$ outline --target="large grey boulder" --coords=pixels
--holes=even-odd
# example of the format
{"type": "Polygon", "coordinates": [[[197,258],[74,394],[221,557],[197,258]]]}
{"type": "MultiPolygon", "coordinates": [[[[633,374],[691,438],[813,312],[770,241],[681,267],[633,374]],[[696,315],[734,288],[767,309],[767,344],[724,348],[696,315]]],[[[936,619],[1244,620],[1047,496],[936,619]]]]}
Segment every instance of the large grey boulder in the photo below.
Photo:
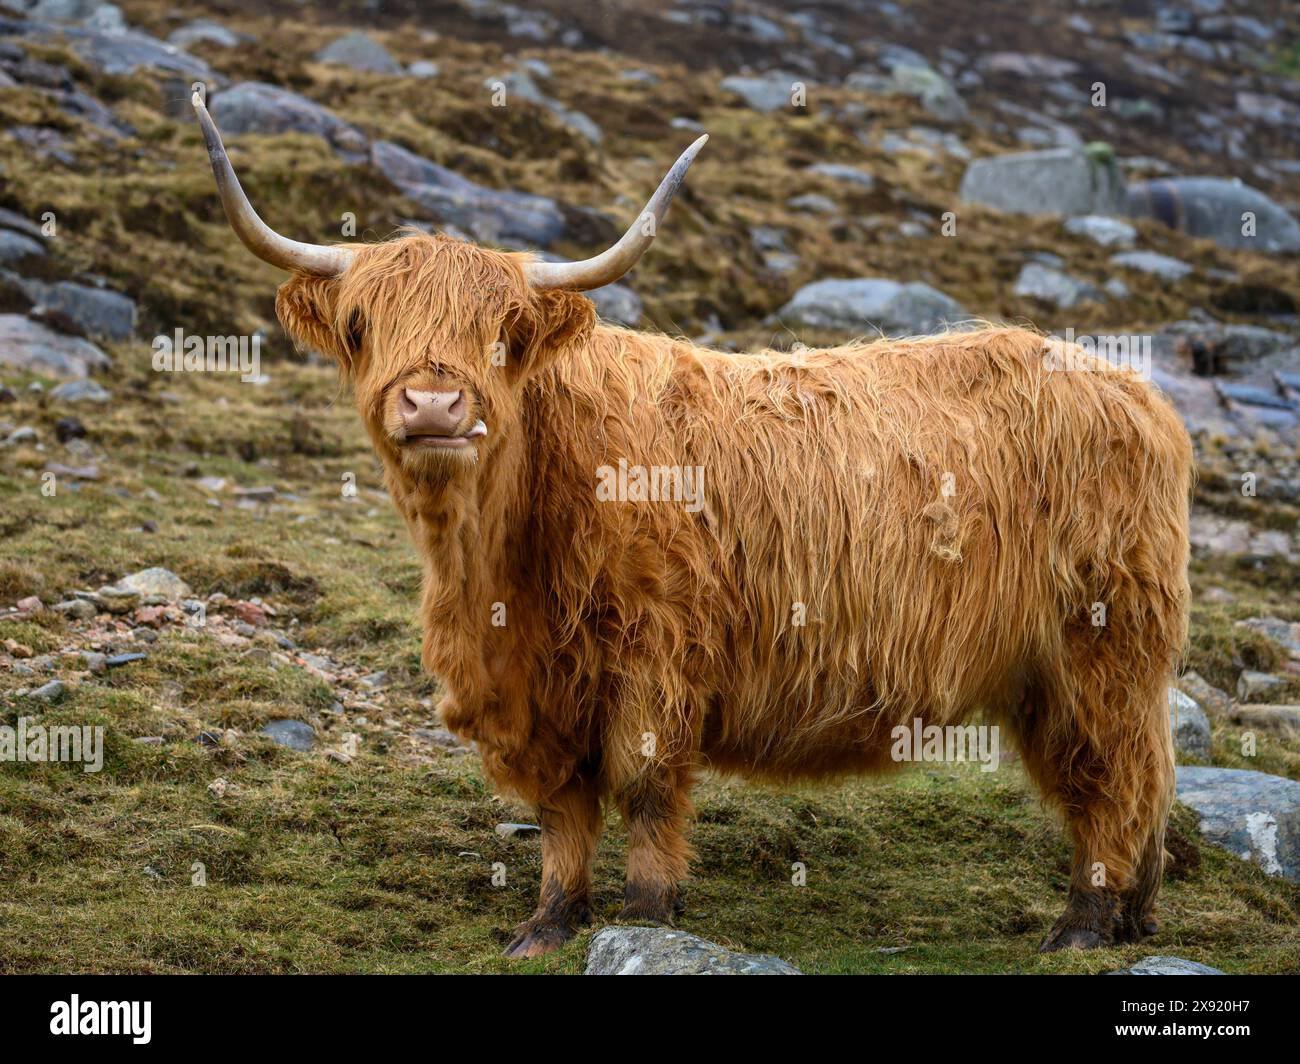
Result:
{"type": "Polygon", "coordinates": [[[737,953],[688,933],[661,927],[606,927],[596,934],[589,945],[586,975],[800,975],[798,969],[775,956],[737,953]]]}
{"type": "Polygon", "coordinates": [[[1012,290],[1016,296],[1033,299],[1065,310],[1085,300],[1101,301],[1104,297],[1102,292],[1095,286],[1052,267],[1039,263],[1027,263],[1022,269],[1012,290]]]}
{"type": "Polygon", "coordinates": [[[1211,751],[1211,726],[1206,714],[1193,698],[1176,688],[1170,687],[1167,694],[1170,723],[1175,749],[1180,753],[1208,759],[1211,751]]]}
{"type": "Polygon", "coordinates": [[[345,66],[359,71],[383,74],[399,74],[403,72],[401,64],[379,43],[364,33],[353,32],[335,40],[317,52],[314,58],[320,62],[345,66]]]}
{"type": "Polygon", "coordinates": [[[73,51],[81,58],[104,73],[114,75],[130,74],[142,67],[177,73],[189,78],[205,79],[211,77],[213,71],[206,62],[153,37],[136,31],[110,32],[69,28],[63,32],[69,39],[73,51]]]}
{"type": "Polygon", "coordinates": [[[1110,975],[1224,975],[1222,971],[1195,961],[1169,956],[1153,956],[1142,959],[1128,968],[1106,973],[1110,975]]]}
{"type": "Polygon", "coordinates": [[[795,102],[796,85],[806,84],[806,78],[783,71],[772,71],[760,75],[752,76],[734,75],[723,78],[719,83],[720,88],[738,96],[752,109],[768,113],[792,108],[795,102]]]}
{"type": "Polygon", "coordinates": [[[16,263],[28,258],[41,257],[45,255],[44,245],[38,240],[10,229],[0,228],[0,266],[16,263]]]}
{"type": "Polygon", "coordinates": [[[371,148],[371,163],[406,195],[426,209],[438,223],[452,225],[471,234],[480,241],[546,248],[565,232],[565,217],[559,206],[549,198],[510,191],[486,188],[388,141],[378,141],[371,148]]]}
{"type": "Polygon", "coordinates": [[[118,292],[68,281],[49,283],[24,278],[17,282],[26,296],[33,304],[70,321],[79,329],[90,335],[111,340],[124,340],[133,335],[136,321],[136,304],[132,299],[118,292]]]}
{"type": "Polygon", "coordinates": [[[1206,767],[1178,766],[1177,771],[1177,799],[1201,814],[1201,834],[1210,842],[1256,864],[1269,874],[1300,882],[1300,782],[1255,771],[1206,767]]]}
{"type": "Polygon", "coordinates": [[[363,151],[366,145],[366,138],[357,128],[339,118],[322,105],[291,91],[266,83],[244,82],[214,96],[209,106],[216,121],[225,134],[253,133],[268,134],[300,132],[318,135],[337,148],[351,152],[363,151]]]}
{"type": "Polygon", "coordinates": [[[1212,240],[1223,247],[1271,252],[1292,252],[1300,250],[1300,224],[1283,208],[1263,193],[1239,181],[1208,177],[1184,177],[1138,183],[1128,187],[1126,206],[1130,216],[1154,218],[1173,228],[1212,240]],[[1253,215],[1254,236],[1244,233],[1246,214],[1253,215]]]}
{"type": "Polygon", "coordinates": [[[638,323],[644,312],[642,301],[630,287],[616,282],[590,291],[586,293],[595,305],[598,315],[602,320],[620,325],[633,326],[638,323]]]}
{"type": "Polygon", "coordinates": [[[826,279],[803,286],[777,314],[784,324],[861,334],[878,330],[888,335],[917,335],[935,332],[968,316],[959,303],[923,282],[900,283],[889,279],[870,278],[866,279],[826,279]]]}
{"type": "Polygon", "coordinates": [[[1125,212],[1124,184],[1113,156],[1106,150],[1072,147],[1067,147],[981,158],[971,162],[958,189],[962,199],[1014,214],[1117,215],[1125,212]]]}
{"type": "Polygon", "coordinates": [[[84,378],[93,370],[106,368],[111,362],[105,353],[87,340],[59,333],[38,322],[19,314],[0,314],[0,364],[16,369],[66,378],[84,378]]]}

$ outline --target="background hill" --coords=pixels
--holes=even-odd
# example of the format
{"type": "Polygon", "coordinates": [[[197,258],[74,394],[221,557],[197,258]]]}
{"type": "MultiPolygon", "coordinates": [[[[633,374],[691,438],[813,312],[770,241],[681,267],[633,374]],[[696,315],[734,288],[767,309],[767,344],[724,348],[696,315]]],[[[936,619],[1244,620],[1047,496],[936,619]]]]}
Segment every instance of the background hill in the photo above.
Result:
{"type": "MultiPolygon", "coordinates": [[[[685,928],[741,949],[779,953],[807,971],[1105,971],[1157,951],[1247,972],[1300,971],[1300,459],[1300,161],[1300,15],[1284,2],[882,3],[435,2],[159,4],[0,0],[0,722],[101,723],[108,733],[104,769],[0,763],[0,971],[265,971],[582,970],[583,940],[544,960],[511,965],[498,952],[534,900],[541,855],[535,835],[494,831],[531,814],[490,791],[475,761],[435,719],[435,682],[418,671],[418,562],[381,488],[378,464],[331,366],[291,349],[272,313],[278,274],[238,247],[224,222],[188,98],[200,81],[251,199],[271,225],[300,240],[380,239],[407,223],[568,258],[592,253],[622,231],[671,161],[703,129],[711,136],[652,251],[623,283],[592,294],[603,316],[740,350],[929,330],[970,317],[1029,322],[1045,330],[1129,342],[1182,412],[1197,446],[1190,674],[1170,704],[1183,770],[1159,938],[1142,948],[1040,957],[1033,950],[1063,904],[1069,852],[1012,758],[995,774],[953,764],[784,794],[711,779],[702,788],[685,928]],[[150,341],[175,333],[259,338],[261,375],[155,372],[150,341]],[[808,866],[808,886],[790,885],[794,862],[808,866]]],[[[613,817],[598,868],[599,920],[613,919],[621,889],[622,831],[613,817]]]]}

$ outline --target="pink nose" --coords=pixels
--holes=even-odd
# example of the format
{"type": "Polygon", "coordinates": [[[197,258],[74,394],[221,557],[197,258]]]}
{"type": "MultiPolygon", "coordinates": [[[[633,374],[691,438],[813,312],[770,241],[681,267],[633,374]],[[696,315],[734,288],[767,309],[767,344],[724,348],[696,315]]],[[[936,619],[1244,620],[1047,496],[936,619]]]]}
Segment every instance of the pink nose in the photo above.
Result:
{"type": "Polygon", "coordinates": [[[464,416],[465,406],[462,391],[446,392],[432,392],[405,388],[399,403],[399,410],[408,435],[439,435],[448,436],[454,434],[464,416]]]}

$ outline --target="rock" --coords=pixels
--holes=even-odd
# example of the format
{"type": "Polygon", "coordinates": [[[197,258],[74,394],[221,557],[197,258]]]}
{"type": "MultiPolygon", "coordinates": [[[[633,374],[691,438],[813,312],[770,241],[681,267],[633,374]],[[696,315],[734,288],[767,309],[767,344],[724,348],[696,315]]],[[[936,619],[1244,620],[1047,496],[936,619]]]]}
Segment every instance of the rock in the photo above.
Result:
{"type": "Polygon", "coordinates": [[[967,106],[949,81],[927,65],[896,65],[891,74],[891,91],[918,99],[929,114],[945,122],[962,122],[969,117],[967,106]]]}
{"type": "Polygon", "coordinates": [[[1139,183],[1129,186],[1127,194],[1127,213],[1135,217],[1152,217],[1180,231],[1210,239],[1223,247],[1271,252],[1300,252],[1300,224],[1284,209],[1263,193],[1239,181],[1207,177],[1183,177],[1139,183]],[[1244,233],[1246,213],[1254,216],[1254,236],[1244,233]]]}
{"type": "Polygon", "coordinates": [[[1067,219],[1064,224],[1065,230],[1073,235],[1083,236],[1104,247],[1130,248],[1136,239],[1136,230],[1130,225],[1120,220],[1100,215],[1082,215],[1067,219]]]}
{"type": "Polygon", "coordinates": [[[1300,738],[1300,706],[1292,705],[1253,704],[1238,706],[1231,711],[1230,718],[1233,722],[1247,728],[1263,730],[1290,739],[1300,738]]]}
{"type": "Polygon", "coordinates": [[[152,567],[129,575],[118,582],[117,588],[137,594],[149,604],[155,604],[161,602],[179,602],[192,596],[192,590],[186,582],[168,569],[160,567],[152,567]]]}
{"type": "Polygon", "coordinates": [[[878,329],[888,335],[906,335],[932,333],[944,325],[965,318],[968,313],[951,298],[921,282],[900,283],[889,279],[872,278],[868,279],[824,279],[802,287],[777,315],[782,322],[807,328],[843,331],[858,334],[878,329]]]}
{"type": "Polygon", "coordinates": [[[319,62],[341,65],[360,71],[382,74],[401,74],[403,68],[382,45],[366,34],[359,32],[353,32],[335,40],[316,53],[314,58],[319,62]]]}
{"type": "Polygon", "coordinates": [[[1113,156],[1108,150],[1068,147],[976,159],[967,168],[959,190],[961,199],[1015,214],[1116,215],[1124,212],[1124,185],[1113,156]]]}
{"type": "Polygon", "coordinates": [[[509,838],[532,835],[540,835],[542,829],[537,825],[518,823],[498,823],[495,827],[496,834],[503,838],[509,838]]]}
{"type": "Polygon", "coordinates": [[[796,97],[797,86],[805,84],[805,79],[795,75],[779,71],[773,71],[757,76],[734,75],[723,78],[719,83],[719,87],[740,97],[749,107],[762,112],[773,112],[785,109],[793,109],[796,97]]]}
{"type": "Polygon", "coordinates": [[[838,214],[840,209],[838,204],[828,197],[817,193],[805,193],[787,199],[786,206],[792,210],[806,213],[826,215],[838,214]]]}
{"type": "Polygon", "coordinates": [[[470,233],[479,241],[545,248],[561,237],[566,229],[565,215],[554,201],[544,197],[480,186],[391,142],[381,141],[372,145],[371,163],[406,195],[426,209],[438,223],[451,225],[470,233]]]}
{"type": "Polygon", "coordinates": [[[459,747],[461,743],[454,733],[444,728],[418,728],[412,733],[414,737],[430,744],[447,748],[459,747]]]}
{"type": "Polygon", "coordinates": [[[58,333],[44,325],[19,314],[0,314],[0,364],[15,369],[68,378],[84,378],[93,370],[106,368],[110,364],[108,355],[87,340],[58,333]]]}
{"type": "Polygon", "coordinates": [[[736,953],[696,936],[667,927],[605,927],[593,937],[588,951],[586,975],[800,975],[799,970],[776,956],[736,953]]]}
{"type": "Polygon", "coordinates": [[[40,438],[37,432],[32,426],[20,426],[12,431],[3,441],[5,445],[14,445],[22,443],[34,443],[40,438]]]}
{"type": "Polygon", "coordinates": [[[1219,716],[1228,714],[1232,708],[1232,699],[1226,692],[1214,687],[1195,671],[1188,671],[1177,681],[1178,687],[1212,715],[1219,716]]]}
{"type": "Polygon", "coordinates": [[[45,465],[45,472],[51,473],[58,477],[65,477],[77,480],[94,481],[100,479],[100,471],[98,465],[90,464],[82,466],[70,466],[62,463],[50,462],[45,465]]]}
{"type": "Polygon", "coordinates": [[[235,488],[234,493],[235,497],[242,502],[253,504],[267,504],[274,501],[277,496],[277,489],[271,485],[235,488]]]}
{"type": "Polygon", "coordinates": [[[238,47],[246,37],[216,22],[203,18],[192,21],[172,32],[168,38],[168,43],[178,48],[185,48],[197,43],[209,44],[227,48],[238,47]]]}
{"type": "Polygon", "coordinates": [[[365,151],[367,139],[357,128],[337,117],[326,108],[303,96],[276,86],[258,82],[245,82],[217,94],[210,105],[213,116],[225,134],[252,133],[272,134],[299,132],[320,136],[336,148],[349,152],[365,151]]]}
{"type": "Polygon", "coordinates": [[[44,246],[41,242],[26,235],[4,228],[0,228],[0,266],[14,264],[31,257],[42,257],[46,254],[44,246]]]}
{"type": "Polygon", "coordinates": [[[107,669],[107,658],[104,654],[90,651],[83,651],[80,656],[83,664],[87,670],[93,674],[98,675],[103,674],[107,669]]]}
{"type": "Polygon", "coordinates": [[[109,656],[105,660],[105,666],[110,669],[121,667],[136,661],[145,660],[148,656],[143,653],[137,652],[135,653],[126,653],[109,656]]]}
{"type": "Polygon", "coordinates": [[[1015,295],[1024,298],[1032,298],[1065,310],[1085,300],[1099,301],[1103,298],[1101,292],[1094,286],[1053,268],[1037,263],[1028,263],[1022,269],[1013,289],[1015,295]]]}
{"type": "Polygon", "coordinates": [[[389,674],[385,671],[381,671],[360,677],[357,681],[358,685],[369,690],[380,690],[390,685],[390,679],[389,674]]]}
{"type": "Polygon", "coordinates": [[[1175,749],[1182,754],[1208,759],[1211,751],[1211,726],[1206,714],[1193,698],[1176,688],[1170,687],[1167,693],[1169,714],[1175,749]]]}
{"type": "Polygon", "coordinates": [[[1194,272],[1194,267],[1187,263],[1155,252],[1142,250],[1133,250],[1119,253],[1111,258],[1110,263],[1116,266],[1156,275],[1167,281],[1176,282],[1194,272]]]}
{"type": "Polygon", "coordinates": [[[439,65],[431,61],[424,60],[420,60],[410,64],[407,69],[407,73],[411,76],[419,78],[433,78],[439,76],[440,70],[439,65]]]}
{"type": "MultiPolygon", "coordinates": [[[[80,379],[59,384],[50,391],[50,398],[65,403],[90,402],[100,404],[110,401],[112,394],[95,381],[90,379],[80,379]]],[[[84,427],[79,435],[85,436],[84,427]]]]}
{"type": "Polygon", "coordinates": [[[66,686],[59,680],[52,680],[31,691],[28,696],[34,700],[50,704],[55,703],[63,698],[66,692],[66,686]]]}
{"type": "Polygon", "coordinates": [[[1046,81],[1071,77],[1079,70],[1078,62],[1039,54],[1026,54],[1006,51],[990,53],[982,59],[979,65],[988,74],[1008,74],[1020,77],[1046,81]]]}
{"type": "Polygon", "coordinates": [[[97,610],[93,603],[82,599],[73,599],[58,603],[51,608],[55,611],[75,620],[91,620],[96,616],[97,610]]]}
{"type": "Polygon", "coordinates": [[[1260,633],[1286,651],[1293,659],[1300,659],[1300,622],[1289,622],[1278,618],[1268,617],[1257,617],[1237,622],[1237,626],[1260,633]]]}
{"type": "Polygon", "coordinates": [[[1112,971],[1108,975],[1224,975],[1222,971],[1197,962],[1170,956],[1152,956],[1143,959],[1128,968],[1112,971]]]}
{"type": "Polygon", "coordinates": [[[604,321],[627,326],[635,326],[643,316],[644,308],[642,302],[633,290],[624,284],[614,283],[586,292],[587,297],[595,304],[598,315],[604,321]]]}
{"type": "Polygon", "coordinates": [[[113,75],[128,75],[143,67],[178,73],[192,79],[209,79],[213,72],[206,62],[164,42],[137,31],[110,32],[88,29],[66,29],[60,32],[69,39],[73,51],[83,60],[103,73],[113,75]]]}
{"type": "Polygon", "coordinates": [[[512,96],[525,100],[550,112],[563,124],[581,135],[594,144],[599,144],[603,139],[603,134],[598,125],[586,114],[568,108],[559,101],[543,93],[531,76],[525,71],[514,71],[499,77],[488,77],[483,85],[495,94],[504,87],[507,106],[512,96]]]}
{"type": "Polygon", "coordinates": [[[857,167],[842,164],[828,163],[819,163],[808,167],[805,172],[816,175],[830,178],[836,181],[854,185],[865,190],[871,190],[875,184],[875,177],[867,171],[857,167]]]}
{"type": "Polygon", "coordinates": [[[1200,832],[1209,842],[1256,864],[1269,874],[1300,882],[1300,782],[1255,771],[1206,767],[1177,766],[1177,798],[1201,814],[1200,832]]]}
{"type": "Polygon", "coordinates": [[[36,612],[43,609],[44,605],[39,596],[27,596],[17,601],[16,607],[19,611],[27,613],[36,612]]]}
{"type": "Polygon", "coordinates": [[[110,585],[100,588],[91,601],[101,608],[116,615],[124,614],[133,611],[140,603],[140,596],[138,592],[110,585]]]}
{"type": "Polygon", "coordinates": [[[89,335],[111,340],[129,339],[134,333],[136,321],[136,304],[132,299],[118,292],[68,281],[61,281],[50,284],[30,279],[22,279],[19,283],[23,292],[33,303],[70,321],[80,330],[89,335]]]}
{"type": "Polygon", "coordinates": [[[111,3],[105,3],[100,0],[38,0],[33,4],[28,5],[28,15],[35,20],[76,22],[90,25],[108,32],[120,32],[126,29],[120,8],[111,3]]]}
{"type": "Polygon", "coordinates": [[[255,603],[239,601],[229,604],[229,610],[244,623],[255,628],[266,627],[268,620],[265,611],[255,603]]]}
{"type": "Polygon", "coordinates": [[[1238,678],[1237,687],[1237,697],[1240,702],[1248,702],[1257,701],[1270,697],[1285,685],[1285,681],[1280,677],[1267,673],[1248,669],[1242,671],[1238,678]]]}
{"type": "Polygon", "coordinates": [[[315,732],[309,724],[298,720],[287,719],[269,721],[260,731],[261,734],[271,739],[278,744],[299,752],[310,752],[315,746],[315,732]]]}

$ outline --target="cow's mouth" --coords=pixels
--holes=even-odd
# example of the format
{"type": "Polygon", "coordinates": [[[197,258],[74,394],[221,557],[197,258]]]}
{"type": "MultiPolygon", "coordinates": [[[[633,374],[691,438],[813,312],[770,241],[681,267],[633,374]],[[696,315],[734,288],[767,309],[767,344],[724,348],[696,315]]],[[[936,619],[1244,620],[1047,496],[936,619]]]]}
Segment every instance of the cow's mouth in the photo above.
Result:
{"type": "Polygon", "coordinates": [[[472,446],[475,440],[485,438],[487,434],[487,427],[484,421],[479,418],[463,434],[455,435],[408,433],[403,441],[406,446],[414,448],[449,449],[460,449],[472,446]]]}

